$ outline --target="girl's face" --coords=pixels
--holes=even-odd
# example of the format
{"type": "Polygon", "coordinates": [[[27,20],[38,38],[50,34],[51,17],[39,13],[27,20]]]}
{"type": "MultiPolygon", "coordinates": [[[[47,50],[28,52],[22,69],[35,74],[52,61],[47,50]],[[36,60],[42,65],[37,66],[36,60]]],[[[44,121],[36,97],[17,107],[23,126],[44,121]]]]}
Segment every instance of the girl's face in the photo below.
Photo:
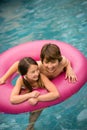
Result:
{"type": "Polygon", "coordinates": [[[30,65],[30,67],[29,68],[26,76],[27,76],[29,80],[33,81],[37,81],[39,77],[40,72],[38,66],[36,65],[30,65]]]}
{"type": "Polygon", "coordinates": [[[56,71],[58,67],[59,63],[57,59],[55,60],[51,60],[49,63],[45,58],[43,61],[43,65],[46,71],[50,73],[52,73],[56,71]]]}

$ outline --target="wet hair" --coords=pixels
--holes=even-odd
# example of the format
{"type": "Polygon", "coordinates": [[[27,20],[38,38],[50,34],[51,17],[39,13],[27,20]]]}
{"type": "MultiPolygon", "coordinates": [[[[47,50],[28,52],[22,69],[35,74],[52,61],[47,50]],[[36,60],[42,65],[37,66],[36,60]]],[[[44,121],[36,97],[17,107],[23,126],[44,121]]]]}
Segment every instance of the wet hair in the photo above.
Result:
{"type": "Polygon", "coordinates": [[[58,59],[59,63],[62,59],[61,52],[59,47],[57,45],[50,43],[45,44],[43,47],[42,46],[40,57],[43,64],[43,61],[46,57],[46,59],[48,62],[58,59]]]}
{"type": "MultiPolygon", "coordinates": [[[[31,65],[37,65],[38,66],[37,62],[33,59],[30,57],[24,57],[24,58],[20,60],[18,66],[18,70],[21,75],[23,79],[23,82],[26,88],[28,88],[30,92],[33,90],[31,85],[30,84],[27,78],[25,80],[24,75],[26,75],[28,71],[28,70],[31,65]]],[[[40,75],[39,74],[38,82],[37,80],[39,87],[42,87],[43,86],[40,75]]]]}

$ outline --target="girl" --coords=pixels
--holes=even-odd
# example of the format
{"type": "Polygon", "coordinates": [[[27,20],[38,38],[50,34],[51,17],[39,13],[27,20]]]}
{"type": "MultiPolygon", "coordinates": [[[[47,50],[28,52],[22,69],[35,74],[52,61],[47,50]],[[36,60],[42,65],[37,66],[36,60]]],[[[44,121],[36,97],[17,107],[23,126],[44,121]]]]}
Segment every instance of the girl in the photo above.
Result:
{"type": "MultiPolygon", "coordinates": [[[[11,103],[15,104],[23,102],[27,100],[28,100],[30,104],[34,105],[38,103],[40,101],[48,101],[53,100],[59,97],[60,96],[58,91],[55,86],[46,76],[41,73],[40,73],[37,62],[31,58],[30,57],[26,57],[22,59],[19,62],[18,66],[18,70],[21,75],[17,80],[16,83],[15,87],[14,87],[12,92],[11,95],[10,99],[11,103]],[[40,94],[37,90],[39,87],[42,88],[46,88],[48,92],[47,94],[41,95],[40,94]],[[21,95],[20,96],[20,92],[22,88],[22,87],[26,89],[28,91],[25,94],[21,95]]],[[[31,123],[28,127],[27,130],[33,129],[31,130],[33,130],[34,123],[40,114],[42,110],[35,112],[33,112],[31,113],[30,118],[30,123],[31,123]],[[33,121],[33,125],[31,122],[33,121]]]]}

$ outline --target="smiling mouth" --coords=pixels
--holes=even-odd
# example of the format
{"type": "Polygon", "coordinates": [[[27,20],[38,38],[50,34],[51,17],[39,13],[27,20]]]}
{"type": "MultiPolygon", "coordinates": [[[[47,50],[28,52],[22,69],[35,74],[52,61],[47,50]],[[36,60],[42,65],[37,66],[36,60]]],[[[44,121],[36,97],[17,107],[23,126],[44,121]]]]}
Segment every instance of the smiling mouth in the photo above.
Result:
{"type": "Polygon", "coordinates": [[[34,79],[38,79],[38,77],[34,77],[34,79]]]}
{"type": "Polygon", "coordinates": [[[47,69],[47,71],[52,73],[56,71],[53,69],[49,70],[51,69],[47,69]]]}

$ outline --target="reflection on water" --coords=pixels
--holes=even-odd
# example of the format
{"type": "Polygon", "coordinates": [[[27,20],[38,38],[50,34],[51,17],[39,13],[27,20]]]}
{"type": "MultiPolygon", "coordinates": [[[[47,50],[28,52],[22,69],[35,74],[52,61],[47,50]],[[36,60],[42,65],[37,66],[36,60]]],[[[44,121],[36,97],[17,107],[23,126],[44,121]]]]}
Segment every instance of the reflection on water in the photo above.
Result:
{"type": "MultiPolygon", "coordinates": [[[[33,40],[52,39],[60,40],[68,43],[71,44],[77,48],[87,57],[87,12],[87,1],[85,0],[61,0],[63,1],[57,0],[52,0],[48,1],[40,0],[16,0],[18,1],[10,0],[4,0],[0,1],[0,53],[16,45],[29,41],[33,40]]],[[[79,92],[64,102],[60,104],[44,109],[44,110],[35,125],[35,130],[87,130],[87,95],[86,90],[87,92],[87,84],[85,84],[79,92]]],[[[27,113],[23,113],[25,114],[12,115],[4,114],[0,114],[0,130],[24,130],[26,127],[28,123],[28,118],[29,114],[27,113]]]]}

